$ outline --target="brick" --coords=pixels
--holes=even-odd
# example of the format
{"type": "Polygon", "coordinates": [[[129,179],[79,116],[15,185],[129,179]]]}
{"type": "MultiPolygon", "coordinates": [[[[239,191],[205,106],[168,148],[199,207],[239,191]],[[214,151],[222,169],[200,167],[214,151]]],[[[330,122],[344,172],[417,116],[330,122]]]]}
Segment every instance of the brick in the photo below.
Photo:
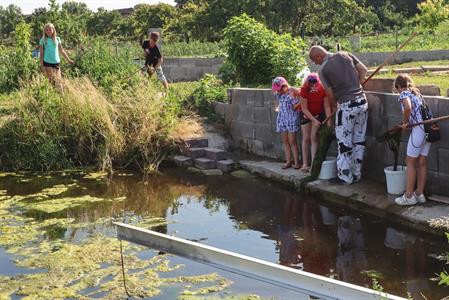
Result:
{"type": "MultiPolygon", "coordinates": [[[[440,128],[441,140],[433,145],[434,146],[440,147],[444,148],[449,149],[449,120],[447,120],[438,123],[440,128]]],[[[438,111],[439,115],[437,116],[442,116],[449,115],[449,99],[443,98],[439,98],[438,105],[438,111]]]]}
{"type": "Polygon", "coordinates": [[[216,113],[222,117],[223,118],[225,117],[226,105],[230,105],[229,104],[218,102],[214,102],[213,104],[215,113],[216,113]]]}
{"type": "Polygon", "coordinates": [[[248,149],[250,153],[253,153],[259,155],[263,155],[265,154],[264,149],[264,145],[262,141],[256,140],[249,140],[248,143],[248,149]]]}
{"type": "Polygon", "coordinates": [[[215,169],[216,167],[216,161],[206,158],[196,158],[195,161],[195,167],[202,169],[215,169]]]}
{"type": "Polygon", "coordinates": [[[237,110],[237,118],[234,120],[249,122],[254,122],[255,120],[255,114],[254,107],[244,107],[240,106],[237,110]]]}
{"type": "Polygon", "coordinates": [[[206,138],[191,138],[193,139],[188,139],[184,140],[185,147],[196,148],[208,147],[208,139],[206,138]]]}
{"type": "Polygon", "coordinates": [[[218,169],[208,169],[204,170],[201,170],[201,173],[208,176],[218,176],[223,175],[223,171],[218,169]]]}
{"type": "Polygon", "coordinates": [[[269,124],[263,124],[255,125],[255,134],[256,132],[255,138],[258,140],[265,142],[270,142],[279,134],[275,132],[275,126],[273,131],[273,125],[269,124]]]}
{"type": "Polygon", "coordinates": [[[203,157],[205,156],[205,152],[204,148],[186,148],[183,152],[184,155],[194,159],[198,158],[203,157]]]}
{"type": "Polygon", "coordinates": [[[240,168],[240,164],[231,159],[227,159],[225,160],[221,160],[216,163],[218,169],[222,170],[223,172],[228,173],[232,171],[236,170],[240,168]]]}
{"type": "Polygon", "coordinates": [[[440,89],[437,85],[433,84],[428,84],[430,85],[423,85],[417,86],[420,91],[422,95],[439,96],[441,95],[440,89]]]}
{"type": "Polygon", "coordinates": [[[255,107],[254,110],[254,119],[256,124],[270,124],[271,122],[271,113],[269,108],[265,107],[255,107]]]}
{"type": "Polygon", "coordinates": [[[254,123],[242,122],[243,121],[238,122],[236,121],[232,123],[231,128],[231,135],[232,135],[234,139],[239,139],[243,138],[248,139],[254,139],[255,137],[255,132],[254,123]]]}
{"type": "Polygon", "coordinates": [[[188,167],[193,166],[193,160],[192,158],[180,155],[179,155],[172,157],[173,162],[178,166],[183,167],[188,167]]]}
{"type": "Polygon", "coordinates": [[[391,93],[393,88],[393,83],[394,79],[387,79],[371,78],[366,84],[364,88],[367,91],[371,91],[385,93],[391,93]]]}
{"type": "MultiPolygon", "coordinates": [[[[438,148],[438,171],[441,173],[439,174],[444,174],[449,175],[449,149],[440,148],[439,150],[438,148]]],[[[432,147],[435,148],[437,147],[432,147]]]]}
{"type": "Polygon", "coordinates": [[[224,150],[212,148],[205,148],[205,157],[207,158],[215,161],[227,159],[229,156],[229,154],[224,150]]]}

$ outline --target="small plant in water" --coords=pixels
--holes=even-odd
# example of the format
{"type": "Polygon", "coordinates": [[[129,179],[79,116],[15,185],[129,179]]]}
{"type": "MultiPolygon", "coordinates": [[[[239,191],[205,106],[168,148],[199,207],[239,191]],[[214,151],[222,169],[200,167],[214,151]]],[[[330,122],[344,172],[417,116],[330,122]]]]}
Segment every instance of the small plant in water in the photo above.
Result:
{"type": "Polygon", "coordinates": [[[378,292],[381,300],[385,300],[387,299],[386,294],[383,287],[378,281],[376,278],[372,278],[372,289],[378,292]]]}
{"type": "Polygon", "coordinates": [[[383,135],[376,138],[378,142],[387,142],[388,147],[392,152],[394,156],[394,165],[393,170],[397,172],[398,161],[400,142],[401,137],[402,133],[402,130],[398,129],[399,130],[390,130],[384,133],[383,135]]]}

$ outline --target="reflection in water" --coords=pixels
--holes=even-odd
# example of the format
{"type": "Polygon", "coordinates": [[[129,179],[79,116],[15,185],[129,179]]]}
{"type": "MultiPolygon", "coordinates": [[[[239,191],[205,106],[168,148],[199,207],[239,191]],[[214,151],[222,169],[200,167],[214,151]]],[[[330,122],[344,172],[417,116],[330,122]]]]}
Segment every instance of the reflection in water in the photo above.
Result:
{"type": "Polygon", "coordinates": [[[387,229],[385,241],[385,246],[398,251],[400,253],[401,257],[400,261],[404,264],[406,288],[408,294],[414,299],[426,299],[425,295],[429,293],[430,286],[429,285],[426,256],[427,252],[425,249],[424,240],[411,234],[389,227],[387,229]]]}
{"type": "Polygon", "coordinates": [[[354,282],[360,277],[360,273],[367,268],[367,263],[365,255],[365,244],[360,219],[359,219],[346,215],[338,218],[337,236],[339,241],[338,246],[338,253],[336,261],[336,267],[337,271],[340,276],[339,279],[348,282],[354,282]]]}
{"type": "MultiPolygon", "coordinates": [[[[444,240],[421,236],[389,227],[380,220],[360,216],[342,209],[329,206],[318,201],[257,179],[239,179],[227,176],[209,177],[177,170],[167,170],[163,175],[150,177],[147,182],[142,182],[139,177],[128,176],[97,180],[87,180],[75,174],[57,178],[51,177],[18,184],[17,181],[3,178],[0,182],[0,190],[6,190],[9,195],[21,195],[34,194],[55,185],[77,183],[78,188],[69,190],[60,196],[69,197],[89,196],[107,199],[126,197],[126,201],[108,201],[91,203],[50,213],[32,212],[35,219],[58,218],[74,218],[78,224],[96,222],[87,226],[63,227],[63,226],[47,228],[47,239],[63,239],[67,241],[80,241],[98,232],[113,237],[115,233],[108,219],[112,217],[131,223],[148,218],[160,218],[165,221],[152,229],[228,250],[252,256],[295,268],[365,286],[372,286],[371,279],[365,274],[374,273],[379,274],[379,281],[388,292],[404,296],[409,292],[415,299],[423,299],[421,292],[429,299],[441,299],[447,292],[428,279],[443,270],[443,264],[433,258],[447,247],[444,240]]],[[[247,293],[249,285],[242,279],[234,280],[232,291],[247,293]]],[[[0,275],[11,275],[19,271],[9,270],[0,270],[0,275]]],[[[199,267],[194,263],[191,272],[197,272],[199,267]]],[[[0,254],[0,265],[5,257],[0,254]]]]}

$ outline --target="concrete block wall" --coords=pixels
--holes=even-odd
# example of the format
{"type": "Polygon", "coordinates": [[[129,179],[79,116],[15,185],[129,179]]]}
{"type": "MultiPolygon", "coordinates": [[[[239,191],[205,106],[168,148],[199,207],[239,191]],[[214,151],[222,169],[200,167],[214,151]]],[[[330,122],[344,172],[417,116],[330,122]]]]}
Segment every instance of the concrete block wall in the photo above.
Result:
{"type": "MultiPolygon", "coordinates": [[[[228,91],[229,103],[218,103],[215,107],[216,112],[222,115],[236,146],[248,152],[267,157],[280,159],[284,157],[280,135],[276,131],[276,121],[277,113],[274,111],[277,103],[270,89],[233,88],[228,91]]],[[[369,115],[367,129],[367,139],[363,171],[365,177],[379,181],[385,181],[384,167],[394,163],[393,155],[384,142],[380,143],[376,141],[376,137],[380,135],[401,121],[401,114],[399,105],[397,101],[397,94],[372,92],[366,92],[369,104],[369,115]]],[[[432,193],[449,196],[449,121],[440,123],[441,137],[440,141],[432,145],[428,160],[428,179],[427,190],[432,193]]],[[[449,98],[432,96],[425,97],[435,116],[449,115],[449,98]]],[[[404,165],[408,133],[403,135],[400,148],[399,163],[404,165]]],[[[334,142],[328,154],[333,156],[336,152],[336,144],[334,142]]]]}
{"type": "Polygon", "coordinates": [[[223,58],[164,58],[163,67],[164,74],[169,82],[178,82],[195,81],[200,79],[205,73],[214,74],[218,74],[220,68],[223,63],[223,58]]]}
{"type": "MultiPolygon", "coordinates": [[[[389,61],[390,65],[394,64],[398,64],[415,61],[426,61],[441,60],[445,60],[449,59],[449,50],[433,50],[429,51],[402,51],[397,54],[394,58],[389,61]]],[[[381,64],[392,52],[368,52],[366,53],[354,53],[365,65],[370,66],[377,66],[381,64]]]]}
{"type": "MultiPolygon", "coordinates": [[[[204,73],[218,74],[219,69],[224,62],[224,58],[176,58],[164,57],[163,70],[169,82],[192,81],[198,80],[204,73]]],[[[396,64],[413,61],[421,61],[444,60],[449,59],[449,50],[434,50],[430,51],[402,51],[395,56],[388,64],[396,64]]],[[[354,53],[358,58],[368,66],[376,66],[381,64],[392,52],[370,52],[368,53],[354,53]]],[[[309,62],[309,67],[314,71],[317,67],[309,62]]]]}

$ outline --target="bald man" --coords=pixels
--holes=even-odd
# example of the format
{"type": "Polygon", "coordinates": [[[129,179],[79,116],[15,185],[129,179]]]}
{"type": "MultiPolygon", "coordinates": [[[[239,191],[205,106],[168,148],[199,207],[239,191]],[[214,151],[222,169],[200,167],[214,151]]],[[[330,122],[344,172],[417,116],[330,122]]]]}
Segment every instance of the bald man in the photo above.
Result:
{"type": "Polygon", "coordinates": [[[320,65],[318,72],[321,81],[326,90],[328,98],[333,107],[337,107],[335,126],[335,130],[338,143],[338,151],[337,162],[338,178],[332,182],[339,184],[349,184],[361,180],[361,171],[365,144],[368,104],[361,84],[366,76],[367,69],[363,63],[350,53],[341,51],[336,53],[330,53],[320,46],[312,46],[309,53],[310,58],[315,64],[320,65]]]}

